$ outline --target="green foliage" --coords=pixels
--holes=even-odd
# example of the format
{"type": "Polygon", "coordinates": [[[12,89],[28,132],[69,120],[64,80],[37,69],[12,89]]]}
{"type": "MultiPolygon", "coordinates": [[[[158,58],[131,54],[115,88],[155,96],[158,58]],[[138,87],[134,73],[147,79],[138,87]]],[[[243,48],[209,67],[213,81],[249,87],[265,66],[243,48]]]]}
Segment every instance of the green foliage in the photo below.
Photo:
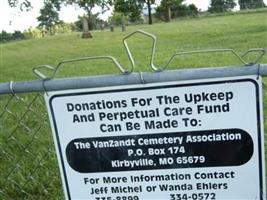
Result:
{"type": "Polygon", "coordinates": [[[262,0],[239,0],[238,2],[240,6],[240,8],[241,10],[246,9],[253,9],[258,8],[265,7],[264,1],[262,0]]]}
{"type": "Polygon", "coordinates": [[[196,16],[198,13],[198,8],[193,4],[188,5],[182,4],[178,5],[180,4],[176,5],[171,9],[172,13],[172,18],[182,17],[189,16],[196,16]]]}
{"type": "Polygon", "coordinates": [[[82,19],[79,15],[79,19],[75,22],[74,23],[75,27],[75,31],[80,32],[84,31],[83,30],[83,28],[82,25],[83,27],[82,23],[82,19]]]}
{"type": "Polygon", "coordinates": [[[100,6],[102,9],[102,13],[104,13],[109,7],[112,3],[112,0],[62,0],[64,3],[64,1],[68,4],[73,5],[77,5],[81,8],[86,11],[88,19],[89,26],[89,30],[93,30],[94,28],[94,21],[95,17],[92,13],[92,9],[96,6],[100,6]]]}
{"type": "Polygon", "coordinates": [[[6,42],[11,40],[12,36],[12,34],[5,32],[7,31],[2,31],[0,35],[0,41],[2,42],[6,42]]]}
{"type": "Polygon", "coordinates": [[[26,39],[41,38],[44,36],[45,32],[39,29],[35,28],[28,28],[26,31],[25,29],[23,33],[26,39]]]}
{"type": "MultiPolygon", "coordinates": [[[[28,28],[22,32],[20,31],[14,31],[13,33],[9,33],[5,31],[0,32],[0,43],[4,43],[17,40],[32,39],[40,38],[44,37],[48,34],[46,30],[45,29],[33,28],[28,28]]],[[[52,32],[55,34],[69,33],[75,31],[76,31],[76,27],[74,24],[70,23],[65,23],[61,21],[58,24],[51,27],[52,32]]]]}
{"type": "Polygon", "coordinates": [[[60,22],[56,25],[52,27],[54,33],[57,34],[57,33],[61,34],[66,33],[70,33],[74,31],[76,31],[76,29],[75,24],[71,23],[66,23],[62,21],[58,21],[60,22]]]}
{"type": "Polygon", "coordinates": [[[198,8],[193,4],[188,5],[184,4],[182,4],[183,2],[183,0],[169,0],[165,1],[162,1],[162,2],[158,8],[157,6],[156,13],[156,17],[162,20],[168,21],[171,19],[168,19],[169,17],[173,19],[180,17],[191,16],[196,16],[198,13],[198,8]]]}
{"type": "Polygon", "coordinates": [[[236,6],[236,4],[234,0],[211,0],[209,8],[208,7],[209,12],[213,13],[220,12],[230,11],[232,9],[236,6]]]}
{"type": "Polygon", "coordinates": [[[145,5],[146,4],[148,11],[149,24],[152,24],[151,5],[155,3],[155,0],[114,0],[113,5],[114,3],[114,11],[117,13],[121,13],[126,16],[130,22],[138,22],[142,19],[141,18],[142,11],[145,5]]]}
{"type": "Polygon", "coordinates": [[[151,5],[155,3],[155,0],[146,0],[145,3],[147,4],[148,14],[148,23],[151,24],[152,24],[152,16],[151,9],[151,5]]]}
{"type": "Polygon", "coordinates": [[[45,30],[49,32],[50,35],[52,35],[56,33],[53,31],[53,27],[59,23],[59,15],[56,9],[51,2],[47,1],[44,2],[44,6],[40,11],[40,16],[36,19],[40,22],[38,26],[38,27],[45,30]]]}
{"type": "Polygon", "coordinates": [[[184,0],[162,0],[160,5],[164,8],[167,9],[169,7],[174,7],[178,5],[181,5],[184,0]]]}
{"type": "Polygon", "coordinates": [[[28,0],[8,0],[9,5],[12,7],[19,7],[21,11],[25,11],[24,10],[28,11],[33,8],[32,7],[32,6],[30,1],[28,0]]]}
{"type": "Polygon", "coordinates": [[[62,21],[61,20],[58,24],[51,27],[50,28],[49,33],[46,29],[34,28],[30,28],[24,31],[23,34],[26,40],[27,39],[33,39],[45,37],[47,35],[51,35],[51,31],[53,33],[52,35],[65,33],[69,33],[75,31],[75,25],[71,23],[65,23],[62,21]]]}
{"type": "Polygon", "coordinates": [[[2,43],[16,40],[20,40],[25,39],[25,37],[23,33],[19,31],[15,31],[12,33],[7,33],[7,32],[3,30],[0,34],[0,43],[2,43]]]}
{"type": "Polygon", "coordinates": [[[99,14],[98,13],[96,14],[92,14],[91,17],[91,24],[89,21],[88,17],[85,16],[81,16],[77,17],[80,18],[75,22],[74,22],[73,26],[74,24],[73,30],[76,31],[81,32],[83,31],[83,27],[82,20],[84,17],[86,17],[88,21],[88,27],[91,26],[91,30],[95,30],[102,29],[102,27],[107,25],[107,22],[99,18],[99,14]]]}
{"type": "MultiPolygon", "coordinates": [[[[57,11],[60,10],[61,6],[66,4],[79,6],[82,9],[86,11],[88,17],[89,23],[89,30],[95,29],[93,28],[96,27],[95,20],[96,22],[95,17],[92,13],[92,9],[96,6],[100,6],[102,9],[102,13],[111,8],[108,7],[112,5],[113,0],[44,0],[44,6],[40,11],[41,14],[38,18],[39,23],[40,21],[39,27],[43,29],[47,32],[47,30],[50,34],[54,34],[52,27],[56,25],[59,20],[57,11]]],[[[30,10],[31,6],[30,0],[8,0],[11,7],[19,7],[23,10],[24,7],[30,10]]]]}
{"type": "Polygon", "coordinates": [[[140,20],[144,2],[143,1],[127,0],[115,0],[114,3],[114,14],[116,15],[113,17],[118,19],[120,17],[118,13],[120,13],[129,18],[129,21],[134,22],[140,20]]]}
{"type": "Polygon", "coordinates": [[[21,31],[14,31],[14,34],[13,32],[12,37],[14,40],[18,40],[25,39],[25,37],[21,31]]]}
{"type": "Polygon", "coordinates": [[[108,20],[109,24],[118,25],[126,24],[127,22],[127,18],[124,14],[117,12],[113,12],[111,16],[110,16],[108,20]]]}
{"type": "Polygon", "coordinates": [[[64,0],[49,0],[49,1],[56,9],[57,10],[59,11],[61,7],[61,5],[66,1],[64,0]]]}
{"type": "Polygon", "coordinates": [[[198,8],[193,4],[189,4],[187,8],[189,14],[187,15],[191,15],[196,16],[198,13],[198,8]]]}
{"type": "MultiPolygon", "coordinates": [[[[93,14],[92,13],[91,18],[92,27],[94,30],[101,29],[102,26],[107,24],[105,21],[99,18],[99,13],[95,13],[97,14],[93,14]]],[[[88,18],[89,26],[90,24],[89,20],[88,18]]]]}

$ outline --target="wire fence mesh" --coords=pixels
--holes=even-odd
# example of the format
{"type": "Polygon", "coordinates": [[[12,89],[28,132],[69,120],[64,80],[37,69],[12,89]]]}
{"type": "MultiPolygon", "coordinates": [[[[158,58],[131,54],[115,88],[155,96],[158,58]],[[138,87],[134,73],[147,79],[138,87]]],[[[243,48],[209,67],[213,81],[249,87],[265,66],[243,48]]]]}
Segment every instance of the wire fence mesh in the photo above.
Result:
{"type": "MultiPolygon", "coordinates": [[[[43,93],[29,93],[25,94],[16,94],[0,95],[0,180],[0,199],[4,200],[17,199],[41,199],[63,199],[64,197],[59,174],[52,136],[44,101],[43,93]]],[[[263,85],[264,119],[265,130],[267,130],[267,89],[266,84],[263,85]]],[[[267,144],[265,138],[265,149],[267,144]]]]}
{"type": "Polygon", "coordinates": [[[1,135],[0,140],[0,174],[0,199],[6,200],[13,199],[63,199],[62,187],[61,186],[52,137],[50,133],[50,128],[48,123],[48,119],[44,104],[43,96],[40,92],[36,94],[27,94],[19,95],[15,94],[0,96],[0,131],[1,135]]]}

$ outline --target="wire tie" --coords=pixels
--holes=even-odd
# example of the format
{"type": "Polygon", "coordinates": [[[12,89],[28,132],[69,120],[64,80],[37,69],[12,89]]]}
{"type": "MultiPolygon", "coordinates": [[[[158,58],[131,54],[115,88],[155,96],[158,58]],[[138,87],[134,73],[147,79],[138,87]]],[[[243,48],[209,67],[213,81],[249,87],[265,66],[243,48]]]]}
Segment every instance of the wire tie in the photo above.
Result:
{"type": "Polygon", "coordinates": [[[141,84],[146,84],[144,79],[143,74],[142,72],[139,72],[141,84]]]}

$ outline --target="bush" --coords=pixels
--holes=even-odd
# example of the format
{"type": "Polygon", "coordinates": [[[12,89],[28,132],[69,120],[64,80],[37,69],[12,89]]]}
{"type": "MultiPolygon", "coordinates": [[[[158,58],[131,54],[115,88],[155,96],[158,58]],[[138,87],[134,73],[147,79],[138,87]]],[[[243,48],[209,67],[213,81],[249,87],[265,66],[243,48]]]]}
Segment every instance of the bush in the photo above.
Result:
{"type": "Polygon", "coordinates": [[[20,40],[25,39],[25,37],[21,31],[14,31],[14,33],[9,33],[3,30],[0,34],[0,41],[1,43],[8,42],[14,40],[20,40]]]}
{"type": "Polygon", "coordinates": [[[14,31],[14,33],[12,35],[13,40],[20,40],[25,39],[25,38],[24,34],[20,31],[14,31]]]}
{"type": "Polygon", "coordinates": [[[26,39],[38,38],[42,38],[44,35],[44,31],[36,28],[29,28],[23,32],[24,35],[26,39]]]}
{"type": "Polygon", "coordinates": [[[60,23],[52,27],[52,28],[54,32],[54,34],[61,33],[69,33],[75,31],[75,25],[70,23],[68,23],[60,22],[60,23]]]}
{"type": "Polygon", "coordinates": [[[113,15],[109,17],[108,21],[110,24],[117,25],[125,24],[127,22],[127,18],[121,13],[115,12],[111,14],[113,15]]]}
{"type": "MultiPolygon", "coordinates": [[[[170,9],[171,13],[171,18],[173,19],[181,17],[185,17],[190,16],[194,17],[198,15],[198,8],[193,4],[186,5],[184,4],[180,4],[179,3],[171,5],[170,9]]],[[[156,8],[156,10],[155,17],[161,20],[169,21],[167,19],[168,15],[167,10],[164,6],[161,5],[156,8]]]]}
{"type": "MultiPolygon", "coordinates": [[[[16,40],[20,40],[36,38],[41,38],[48,34],[47,30],[43,29],[33,28],[28,28],[28,29],[22,32],[17,30],[12,33],[9,33],[3,30],[4,31],[0,32],[0,43],[3,43],[16,40]]],[[[60,24],[53,26],[51,30],[52,30],[53,34],[60,33],[69,33],[75,31],[75,27],[76,28],[74,24],[61,22],[60,24]]]]}
{"type": "Polygon", "coordinates": [[[3,42],[7,42],[11,40],[12,36],[12,34],[5,32],[7,31],[2,31],[0,34],[0,41],[3,42]]]}

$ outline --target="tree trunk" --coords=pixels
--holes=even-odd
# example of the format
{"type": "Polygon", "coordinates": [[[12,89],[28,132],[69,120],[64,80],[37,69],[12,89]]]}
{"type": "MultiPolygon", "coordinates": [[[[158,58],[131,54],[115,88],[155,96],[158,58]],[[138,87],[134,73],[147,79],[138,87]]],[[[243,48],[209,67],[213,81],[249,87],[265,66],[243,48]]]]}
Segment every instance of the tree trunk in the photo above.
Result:
{"type": "Polygon", "coordinates": [[[151,8],[151,4],[150,0],[147,0],[148,12],[148,17],[150,26],[152,23],[152,19],[151,8]]]}
{"type": "Polygon", "coordinates": [[[91,10],[88,14],[88,23],[89,31],[92,31],[93,29],[93,24],[92,19],[93,21],[92,16],[91,10]]]}
{"type": "Polygon", "coordinates": [[[165,16],[165,20],[166,22],[170,22],[171,20],[171,9],[169,5],[166,10],[165,16]]]}

